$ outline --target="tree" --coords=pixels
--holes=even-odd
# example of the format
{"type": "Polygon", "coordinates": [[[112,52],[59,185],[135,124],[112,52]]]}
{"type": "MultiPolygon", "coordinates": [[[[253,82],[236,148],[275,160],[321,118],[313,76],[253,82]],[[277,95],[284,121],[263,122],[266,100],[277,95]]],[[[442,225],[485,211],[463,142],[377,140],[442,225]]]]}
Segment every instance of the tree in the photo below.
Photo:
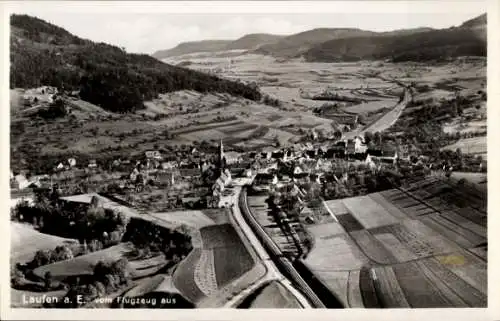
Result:
{"type": "Polygon", "coordinates": [[[340,130],[336,130],[334,133],[334,136],[335,140],[340,140],[342,137],[342,132],[340,130]]]}
{"type": "Polygon", "coordinates": [[[50,271],[47,271],[44,276],[44,285],[46,290],[49,291],[51,289],[52,283],[52,275],[50,271]]]}
{"type": "Polygon", "coordinates": [[[373,141],[374,137],[373,133],[368,131],[364,133],[364,140],[366,144],[370,144],[373,141]]]}
{"type": "Polygon", "coordinates": [[[51,255],[49,251],[47,250],[41,250],[37,251],[34,258],[32,262],[32,264],[36,267],[42,266],[50,263],[50,257],[51,255]]]}
{"type": "Polygon", "coordinates": [[[98,296],[102,296],[106,294],[106,288],[102,282],[98,281],[97,281],[93,284],[96,289],[97,293],[98,296]]]}

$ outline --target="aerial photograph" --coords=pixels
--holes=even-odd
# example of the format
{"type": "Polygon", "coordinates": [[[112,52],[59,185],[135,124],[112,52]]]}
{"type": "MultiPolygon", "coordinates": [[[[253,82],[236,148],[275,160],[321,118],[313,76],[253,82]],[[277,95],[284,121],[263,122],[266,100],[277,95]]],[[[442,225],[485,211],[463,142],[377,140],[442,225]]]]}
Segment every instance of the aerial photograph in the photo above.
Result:
{"type": "Polygon", "coordinates": [[[488,308],[487,169],[487,6],[464,1],[435,12],[419,10],[417,0],[414,11],[378,13],[353,12],[349,15],[334,12],[300,13],[179,13],[158,11],[154,13],[68,10],[56,5],[16,4],[9,14],[10,33],[10,224],[10,302],[11,309],[187,309],[210,308],[253,309],[444,308],[488,308]]]}

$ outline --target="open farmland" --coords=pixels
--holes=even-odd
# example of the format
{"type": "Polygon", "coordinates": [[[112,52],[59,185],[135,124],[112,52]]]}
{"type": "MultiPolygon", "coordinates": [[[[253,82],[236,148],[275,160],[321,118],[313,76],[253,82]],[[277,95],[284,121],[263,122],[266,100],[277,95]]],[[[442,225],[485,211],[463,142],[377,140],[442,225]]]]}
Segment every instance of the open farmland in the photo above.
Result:
{"type": "Polygon", "coordinates": [[[354,113],[361,114],[369,112],[373,112],[379,110],[383,108],[390,108],[394,107],[397,103],[397,99],[383,99],[385,100],[372,101],[355,105],[350,107],[345,107],[344,110],[348,112],[354,113]]]}
{"type": "Polygon", "coordinates": [[[312,224],[306,228],[314,238],[313,247],[304,261],[319,279],[344,302],[347,307],[370,306],[393,307],[482,307],[486,305],[487,281],[487,245],[484,195],[478,190],[473,194],[465,193],[464,187],[437,177],[432,177],[409,184],[403,189],[393,189],[357,197],[324,202],[329,212],[334,218],[334,222],[312,224]],[[467,195],[467,202],[462,200],[467,195]]]}
{"type": "Polygon", "coordinates": [[[76,240],[63,238],[47,234],[41,233],[35,230],[31,226],[16,222],[10,222],[11,251],[11,261],[13,264],[18,262],[23,263],[31,261],[38,250],[52,250],[58,246],[65,245],[74,246],[78,246],[78,241],[76,240]]]}
{"type": "Polygon", "coordinates": [[[213,251],[213,263],[218,286],[222,286],[230,282],[244,273],[251,269],[254,263],[253,259],[243,244],[235,230],[228,224],[221,225],[218,225],[206,227],[201,230],[205,250],[209,249],[213,251]],[[236,261],[228,258],[238,258],[236,261]]]}
{"type": "Polygon", "coordinates": [[[467,138],[461,139],[457,142],[451,145],[444,147],[443,150],[445,149],[454,151],[459,148],[464,154],[471,154],[480,155],[484,158],[488,157],[487,156],[487,136],[479,136],[481,137],[467,138]]]}
{"type": "Polygon", "coordinates": [[[34,273],[42,279],[46,272],[50,272],[55,280],[64,280],[65,278],[77,275],[92,275],[94,266],[100,261],[116,261],[130,253],[133,249],[132,245],[127,243],[122,243],[102,250],[79,256],[69,260],[61,261],[39,267],[34,270],[34,273]]]}
{"type": "Polygon", "coordinates": [[[130,290],[125,293],[125,297],[136,297],[143,296],[151,292],[166,292],[170,293],[179,294],[179,291],[173,286],[171,276],[159,274],[152,277],[143,279],[134,287],[130,290]]]}
{"type": "MultiPolygon", "coordinates": [[[[432,67],[408,63],[396,64],[364,61],[353,63],[319,63],[305,62],[294,59],[280,62],[271,57],[252,54],[243,54],[234,58],[230,68],[221,68],[220,76],[245,82],[258,81],[266,77],[278,80],[261,84],[262,93],[281,99],[282,106],[275,107],[223,94],[201,93],[190,91],[179,91],[166,94],[146,104],[146,109],[140,112],[124,115],[109,114],[97,106],[69,99],[72,117],[62,118],[54,122],[39,120],[33,121],[20,114],[13,114],[11,122],[11,143],[14,157],[12,164],[16,166],[34,150],[48,157],[77,152],[85,153],[89,156],[135,154],[164,145],[168,146],[223,139],[238,148],[257,148],[275,145],[275,135],[282,146],[293,143],[300,135],[299,130],[324,129],[329,133],[341,124],[312,114],[313,109],[327,103],[341,103],[343,102],[314,100],[306,97],[326,90],[344,96],[363,100],[359,104],[339,108],[362,115],[368,123],[380,119],[367,130],[374,131],[388,127],[399,113],[397,107],[384,118],[385,109],[394,106],[402,92],[401,87],[394,84],[392,78],[405,84],[416,83],[416,86],[429,86],[430,90],[416,93],[415,99],[423,99],[437,91],[435,100],[447,92],[454,92],[453,85],[460,86],[462,96],[484,89],[486,68],[479,62],[451,63],[432,67]],[[268,132],[253,137],[257,129],[252,129],[255,125],[269,128],[268,132]],[[444,81],[452,82],[443,86],[444,81]]],[[[206,56],[193,59],[188,68],[198,69],[209,62],[213,68],[224,67],[228,59],[206,56]]],[[[464,153],[469,146],[469,152],[486,155],[485,142],[465,142],[460,147],[464,153]]],[[[21,90],[14,90],[12,108],[16,109],[19,103],[15,96],[23,95],[21,90]]]]}
{"type": "Polygon", "coordinates": [[[184,224],[199,229],[206,226],[216,224],[213,220],[205,215],[202,211],[178,211],[174,212],[154,213],[151,215],[161,220],[169,222],[173,224],[179,225],[184,224]]]}
{"type": "Polygon", "coordinates": [[[173,283],[183,296],[198,307],[210,307],[222,305],[233,295],[246,288],[265,275],[265,270],[241,238],[240,234],[231,226],[228,211],[223,209],[212,209],[201,211],[187,211],[159,213],[153,214],[157,218],[172,223],[183,224],[196,230],[199,235],[200,241],[191,252],[179,265],[173,275],[173,283]]]}
{"type": "Polygon", "coordinates": [[[272,281],[256,291],[251,297],[246,299],[249,302],[244,302],[239,308],[281,308],[296,309],[301,308],[300,304],[294,296],[286,288],[276,281],[272,281]]]}

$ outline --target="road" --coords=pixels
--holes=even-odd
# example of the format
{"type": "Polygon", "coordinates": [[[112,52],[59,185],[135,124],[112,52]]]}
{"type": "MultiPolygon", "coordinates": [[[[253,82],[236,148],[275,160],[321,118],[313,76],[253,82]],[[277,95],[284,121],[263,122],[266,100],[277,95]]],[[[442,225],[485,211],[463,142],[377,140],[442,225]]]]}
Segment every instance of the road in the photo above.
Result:
{"type": "Polygon", "coordinates": [[[254,249],[257,255],[266,268],[267,272],[265,277],[259,282],[241,292],[241,293],[226,304],[226,307],[231,307],[235,302],[240,300],[242,297],[251,293],[261,285],[269,281],[275,280],[280,283],[292,294],[293,294],[300,304],[305,308],[312,308],[312,307],[308,300],[293,286],[291,282],[282,275],[272,260],[267,252],[245,220],[240,210],[238,201],[242,188],[241,184],[240,186],[235,186],[234,190],[232,206],[232,214],[235,222],[238,225],[235,227],[241,229],[254,249]]]}
{"type": "MultiPolygon", "coordinates": [[[[244,179],[240,181],[236,180],[233,194],[230,203],[232,206],[232,221],[237,224],[236,228],[240,229],[245,235],[249,243],[254,249],[259,259],[266,269],[266,275],[257,282],[249,287],[245,289],[225,303],[223,307],[234,308],[245,298],[267,282],[276,281],[282,284],[297,300],[304,308],[313,308],[307,298],[294,287],[291,282],[282,275],[262,245],[244,219],[238,205],[238,200],[241,192],[242,186],[249,181],[244,179]]],[[[109,199],[103,204],[105,208],[111,208],[119,211],[131,219],[133,217],[147,220],[163,226],[169,227],[167,223],[163,221],[145,213],[138,213],[135,209],[117,203],[109,199]]]]}
{"type": "Polygon", "coordinates": [[[343,137],[345,139],[351,139],[357,136],[363,135],[366,132],[370,132],[374,133],[377,132],[381,132],[387,129],[393,125],[401,115],[404,109],[411,99],[411,94],[409,89],[405,88],[405,92],[403,100],[399,103],[391,110],[384,115],[379,119],[372,124],[362,129],[356,129],[352,131],[345,133],[343,137]]]}

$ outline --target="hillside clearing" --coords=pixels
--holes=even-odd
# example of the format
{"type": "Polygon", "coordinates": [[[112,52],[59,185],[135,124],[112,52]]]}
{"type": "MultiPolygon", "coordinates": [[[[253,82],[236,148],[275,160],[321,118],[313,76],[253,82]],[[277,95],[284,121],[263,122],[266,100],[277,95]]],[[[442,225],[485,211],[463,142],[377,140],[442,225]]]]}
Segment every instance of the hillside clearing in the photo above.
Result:
{"type": "Polygon", "coordinates": [[[10,222],[11,246],[11,250],[10,248],[11,255],[10,259],[12,264],[19,263],[24,263],[32,260],[36,252],[40,250],[52,250],[58,246],[65,245],[79,245],[77,240],[63,238],[38,232],[28,225],[16,222],[10,222]]]}

